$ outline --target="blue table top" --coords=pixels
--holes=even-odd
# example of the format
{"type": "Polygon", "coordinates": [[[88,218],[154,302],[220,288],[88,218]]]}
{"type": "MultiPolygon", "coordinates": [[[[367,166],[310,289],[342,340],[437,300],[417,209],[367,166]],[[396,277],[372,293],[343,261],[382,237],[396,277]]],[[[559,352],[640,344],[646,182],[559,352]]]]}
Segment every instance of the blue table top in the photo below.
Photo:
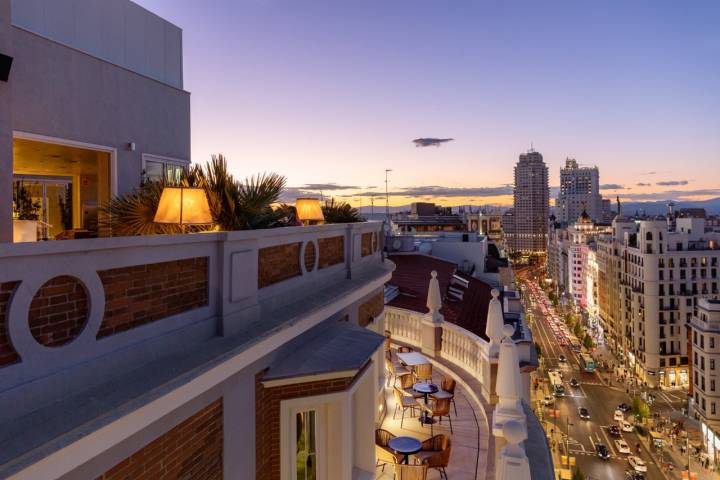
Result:
{"type": "Polygon", "coordinates": [[[431,394],[436,392],[440,389],[434,384],[430,383],[418,382],[413,385],[413,389],[418,392],[421,393],[431,394]]]}
{"type": "Polygon", "coordinates": [[[388,446],[397,453],[407,455],[416,453],[420,451],[422,447],[422,443],[418,440],[412,437],[406,436],[400,436],[392,439],[388,442],[388,446]]]}

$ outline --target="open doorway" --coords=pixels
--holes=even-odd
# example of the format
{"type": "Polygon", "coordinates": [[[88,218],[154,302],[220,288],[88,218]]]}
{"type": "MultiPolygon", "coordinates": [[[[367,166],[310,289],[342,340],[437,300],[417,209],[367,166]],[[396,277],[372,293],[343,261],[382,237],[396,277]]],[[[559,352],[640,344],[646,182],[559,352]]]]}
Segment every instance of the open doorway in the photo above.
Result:
{"type": "Polygon", "coordinates": [[[23,138],[13,138],[13,219],[14,241],[50,240],[97,237],[101,234],[99,226],[99,207],[110,199],[111,175],[111,152],[23,138]]]}

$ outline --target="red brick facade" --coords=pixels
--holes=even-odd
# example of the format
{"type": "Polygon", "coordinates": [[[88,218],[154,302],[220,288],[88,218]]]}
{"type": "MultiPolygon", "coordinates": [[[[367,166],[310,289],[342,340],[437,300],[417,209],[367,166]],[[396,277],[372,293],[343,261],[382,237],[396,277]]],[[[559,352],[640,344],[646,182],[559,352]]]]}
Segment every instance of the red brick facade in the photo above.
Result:
{"type": "Polygon", "coordinates": [[[256,405],[256,480],[280,480],[280,401],[288,399],[306,397],[338,392],[346,390],[353,382],[353,377],[281,386],[270,388],[266,388],[262,385],[261,380],[265,370],[256,375],[255,401],[256,405]]]}
{"type": "Polygon", "coordinates": [[[84,285],[76,278],[69,276],[57,276],[46,282],[36,293],[30,305],[28,318],[30,331],[37,342],[45,346],[54,347],[63,345],[73,340],[80,334],[88,319],[88,297],[84,285]]]}
{"type": "Polygon", "coordinates": [[[10,342],[8,330],[8,310],[11,297],[15,289],[20,282],[8,282],[0,283],[0,366],[8,365],[19,361],[20,359],[10,342]]]}
{"type": "Polygon", "coordinates": [[[104,318],[97,336],[99,338],[125,331],[170,316],[208,305],[208,257],[198,257],[188,259],[118,268],[98,272],[105,291],[106,301],[104,318]]]}
{"type": "Polygon", "coordinates": [[[312,271],[315,264],[316,257],[316,253],[315,244],[312,242],[308,242],[305,247],[304,256],[304,265],[306,271],[312,271]]]}
{"type": "Polygon", "coordinates": [[[223,478],[223,406],[222,399],[218,399],[119,463],[97,478],[97,480],[165,480],[186,479],[219,480],[223,478]]]}
{"type": "Polygon", "coordinates": [[[258,288],[263,288],[278,282],[302,275],[300,267],[300,243],[294,243],[261,248],[258,253],[258,288]]]}
{"type": "Polygon", "coordinates": [[[367,232],[362,234],[361,239],[361,256],[364,257],[373,254],[373,232],[367,232]]]}
{"type": "Polygon", "coordinates": [[[367,300],[361,304],[358,310],[358,322],[360,326],[364,327],[368,325],[371,321],[382,313],[384,309],[384,291],[381,289],[367,300]]]}
{"type": "Polygon", "coordinates": [[[320,269],[344,262],[345,258],[344,253],[344,236],[337,236],[339,237],[319,238],[318,243],[319,249],[320,251],[318,269],[320,269]]]}

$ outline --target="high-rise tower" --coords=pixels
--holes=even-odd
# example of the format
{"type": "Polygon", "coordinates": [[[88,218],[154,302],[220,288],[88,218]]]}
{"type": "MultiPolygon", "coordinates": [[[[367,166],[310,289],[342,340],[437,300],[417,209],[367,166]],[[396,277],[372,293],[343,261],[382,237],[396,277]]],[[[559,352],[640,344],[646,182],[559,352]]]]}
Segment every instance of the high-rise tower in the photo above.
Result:
{"type": "Polygon", "coordinates": [[[597,167],[580,167],[575,159],[567,158],[565,167],[560,170],[560,190],[556,204],[556,217],[558,222],[565,224],[573,224],[584,211],[596,222],[603,221],[602,200],[599,190],[599,172],[597,167]]]}
{"type": "Polygon", "coordinates": [[[508,247],[511,253],[531,254],[542,253],[546,252],[549,209],[549,196],[548,169],[541,154],[531,149],[527,153],[519,155],[519,160],[514,169],[514,179],[515,177],[513,219],[511,227],[511,232],[507,235],[508,247]]]}

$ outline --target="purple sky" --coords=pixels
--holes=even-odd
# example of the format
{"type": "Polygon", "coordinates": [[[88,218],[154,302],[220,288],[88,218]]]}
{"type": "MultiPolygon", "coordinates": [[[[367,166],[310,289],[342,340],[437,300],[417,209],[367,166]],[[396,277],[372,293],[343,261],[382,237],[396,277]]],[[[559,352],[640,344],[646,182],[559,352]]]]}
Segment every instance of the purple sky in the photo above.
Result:
{"type": "Polygon", "coordinates": [[[407,203],[409,193],[447,204],[505,202],[515,160],[532,142],[551,168],[551,184],[558,184],[559,169],[567,155],[600,168],[602,183],[623,189],[605,189],[606,195],[638,199],[720,197],[720,2],[635,1],[599,2],[580,1],[508,2],[397,0],[330,1],[284,0],[136,0],[140,4],[184,29],[185,88],[192,93],[193,162],[206,161],[211,153],[225,153],[238,177],[271,170],[286,175],[290,186],[332,183],[357,189],[323,190],[325,194],[356,195],[350,201],[368,203],[358,195],[371,191],[384,192],[384,168],[391,168],[392,203],[407,203]],[[414,148],[411,139],[424,136],[451,137],[457,139],[439,148],[414,148]]]}

